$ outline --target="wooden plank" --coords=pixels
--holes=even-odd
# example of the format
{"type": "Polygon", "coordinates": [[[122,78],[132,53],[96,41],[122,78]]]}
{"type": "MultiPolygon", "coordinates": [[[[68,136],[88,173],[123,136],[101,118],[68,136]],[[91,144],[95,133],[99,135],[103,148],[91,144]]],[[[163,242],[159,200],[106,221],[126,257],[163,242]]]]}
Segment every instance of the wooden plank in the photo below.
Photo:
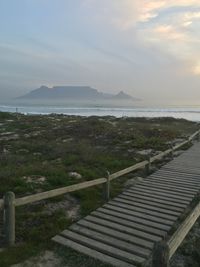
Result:
{"type": "Polygon", "coordinates": [[[140,187],[134,186],[136,187],[130,188],[130,191],[136,192],[135,191],[139,192],[143,192],[152,194],[153,193],[155,195],[164,196],[176,199],[186,200],[191,201],[193,199],[194,195],[189,197],[188,196],[184,196],[176,195],[172,193],[168,192],[170,191],[166,192],[153,190],[152,188],[147,189],[143,188],[141,189],[140,187]]]}
{"type": "Polygon", "coordinates": [[[131,253],[135,254],[144,258],[147,258],[150,254],[151,251],[148,249],[142,248],[142,247],[131,244],[131,243],[120,240],[116,237],[112,237],[101,233],[76,224],[73,224],[70,228],[72,231],[88,237],[115,247],[131,253]]]}
{"type": "Polygon", "coordinates": [[[160,199],[154,196],[148,197],[150,196],[142,196],[139,194],[134,194],[126,191],[122,193],[124,194],[123,195],[129,196],[133,196],[139,199],[143,199],[148,200],[154,202],[160,203],[163,204],[167,204],[175,207],[186,208],[187,205],[185,204],[176,203],[174,202],[160,199]]]}
{"type": "MultiPolygon", "coordinates": [[[[177,203],[183,204],[187,204],[186,205],[190,203],[190,200],[183,200],[175,198],[175,196],[173,197],[168,196],[170,197],[168,197],[160,195],[154,194],[153,196],[161,200],[168,200],[166,201],[170,200],[169,201],[173,200],[177,203]]],[[[151,197],[152,195],[152,193],[139,192],[139,191],[132,189],[128,189],[130,190],[126,190],[126,192],[134,194],[137,193],[135,194],[143,196],[147,196],[151,197]]]]}
{"type": "Polygon", "coordinates": [[[105,183],[108,180],[105,178],[100,178],[94,180],[81,183],[65,187],[40,193],[16,199],[15,202],[15,206],[19,206],[38,201],[54,197],[67,193],[72,192],[90,187],[101,184],[105,183]]]}
{"type": "Polygon", "coordinates": [[[124,233],[132,235],[141,239],[142,241],[143,242],[148,241],[155,242],[161,240],[161,238],[157,236],[147,233],[144,232],[133,228],[132,227],[128,227],[117,223],[112,222],[99,218],[96,217],[91,215],[89,215],[83,219],[94,223],[100,225],[108,227],[112,229],[114,229],[124,233]]]}
{"type": "Polygon", "coordinates": [[[124,175],[134,171],[145,167],[148,163],[148,161],[144,161],[139,163],[138,163],[125,169],[119,171],[110,175],[110,179],[112,182],[112,180],[124,175]]]}
{"type": "Polygon", "coordinates": [[[189,186],[187,185],[194,187],[194,188],[196,187],[200,187],[200,182],[196,182],[188,180],[186,181],[181,179],[177,177],[178,178],[175,178],[170,175],[166,176],[168,175],[164,176],[165,175],[161,176],[156,174],[153,177],[152,175],[152,180],[155,179],[163,181],[171,182],[173,183],[175,182],[180,183],[184,186],[189,186]]]}
{"type": "MultiPolygon", "coordinates": [[[[170,226],[169,226],[154,222],[152,222],[146,219],[140,218],[130,215],[122,213],[117,211],[111,210],[104,208],[99,208],[97,211],[105,214],[112,215],[118,218],[122,218],[132,222],[141,224],[141,228],[142,227],[144,226],[146,230],[144,231],[152,233],[151,229],[149,230],[148,231],[148,227],[153,228],[157,230],[166,231],[168,232],[170,228],[170,226]]],[[[153,234],[157,232],[155,231],[153,231],[153,234]]]]}
{"type": "Polygon", "coordinates": [[[112,257],[97,251],[93,249],[89,248],[71,240],[70,240],[58,235],[51,239],[54,241],[60,244],[71,248],[79,252],[87,255],[91,257],[101,261],[112,265],[118,267],[137,267],[132,264],[130,264],[112,257]]]}
{"type": "Polygon", "coordinates": [[[119,197],[114,198],[113,201],[119,201],[133,206],[138,207],[144,208],[150,210],[156,211],[162,213],[175,216],[180,216],[181,214],[181,212],[179,212],[173,211],[158,207],[152,206],[151,203],[148,203],[148,205],[140,203],[138,203],[132,200],[131,201],[129,200],[124,199],[119,196],[119,197]]]}
{"type": "Polygon", "coordinates": [[[88,228],[94,230],[108,235],[114,237],[116,237],[121,240],[137,245],[143,247],[143,248],[152,249],[154,243],[128,234],[122,232],[102,225],[97,224],[93,222],[85,220],[81,220],[77,222],[77,224],[88,228]]]}
{"type": "Polygon", "coordinates": [[[169,167],[171,167],[169,166],[175,167],[177,166],[183,168],[181,167],[186,167],[190,169],[196,169],[200,170],[199,163],[198,165],[199,161],[198,159],[195,163],[194,161],[192,162],[193,161],[189,162],[188,160],[182,161],[178,160],[180,161],[173,161],[165,165],[169,167]]]}
{"type": "Polygon", "coordinates": [[[165,204],[154,202],[147,200],[138,198],[133,196],[129,196],[121,194],[120,197],[121,198],[129,200],[134,201],[134,203],[138,203],[147,204],[155,207],[162,208],[163,208],[167,210],[175,211],[179,212],[183,212],[184,208],[175,207],[168,204],[165,204]]]}
{"type": "Polygon", "coordinates": [[[172,191],[173,192],[184,192],[186,194],[196,194],[198,191],[197,187],[196,189],[189,189],[185,187],[177,188],[177,186],[171,185],[164,185],[164,186],[161,184],[156,183],[158,182],[152,182],[151,179],[146,179],[142,181],[144,182],[142,183],[137,183],[137,185],[146,186],[146,187],[153,186],[156,188],[167,189],[172,191]]]}
{"type": "Polygon", "coordinates": [[[135,211],[146,214],[157,217],[166,219],[174,221],[178,218],[178,216],[170,215],[163,213],[155,211],[150,210],[143,208],[135,206],[134,206],[131,204],[120,202],[120,199],[119,201],[115,200],[111,201],[110,200],[109,204],[126,209],[126,210],[130,210],[135,211]]]}
{"type": "Polygon", "coordinates": [[[196,189],[198,185],[194,185],[191,183],[192,184],[188,183],[186,183],[176,180],[178,181],[175,181],[164,179],[154,176],[155,177],[151,177],[151,180],[154,181],[155,181],[155,180],[161,184],[164,184],[175,185],[180,188],[182,187],[186,187],[192,189],[196,189]]]}
{"type": "MultiPolygon", "coordinates": [[[[167,232],[162,230],[155,229],[155,228],[138,223],[134,222],[130,216],[128,215],[121,215],[121,213],[114,212],[114,211],[110,213],[108,209],[107,212],[107,214],[98,210],[93,212],[92,211],[91,215],[110,221],[118,223],[129,227],[133,227],[136,229],[141,230],[148,233],[153,234],[160,237],[164,238],[165,237],[167,232]]],[[[147,225],[147,222],[146,223],[147,225]]]]}
{"type": "Polygon", "coordinates": [[[184,186],[179,185],[181,184],[170,183],[164,180],[158,184],[158,182],[154,181],[153,181],[152,177],[151,179],[147,179],[143,180],[142,184],[141,182],[138,182],[139,185],[144,184],[148,183],[148,184],[152,183],[153,184],[162,185],[164,189],[165,188],[176,188],[176,189],[178,188],[182,190],[184,190],[190,192],[195,192],[195,194],[198,190],[198,188],[191,188],[184,186]]]}
{"type": "Polygon", "coordinates": [[[196,171],[188,170],[186,167],[185,169],[176,167],[172,168],[173,167],[167,167],[166,165],[165,169],[174,170],[176,170],[183,173],[196,174],[196,175],[200,174],[200,171],[196,171]]]}
{"type": "Polygon", "coordinates": [[[172,257],[175,252],[186,236],[196,221],[200,215],[200,202],[193,210],[190,214],[185,220],[179,227],[175,233],[173,235],[168,242],[170,253],[170,258],[172,257]]]}
{"type": "Polygon", "coordinates": [[[108,204],[107,204],[103,207],[107,207],[105,208],[121,212],[127,214],[135,216],[141,218],[147,219],[147,220],[163,224],[171,226],[174,222],[174,221],[164,219],[160,218],[159,218],[145,214],[139,212],[135,212],[130,210],[126,210],[122,208],[118,207],[108,204]]]}
{"type": "Polygon", "coordinates": [[[196,172],[196,176],[199,176],[200,174],[200,168],[196,167],[192,167],[191,165],[187,165],[183,163],[181,164],[175,163],[177,164],[172,164],[164,166],[164,170],[166,167],[166,169],[177,170],[181,170],[179,171],[185,170],[189,173],[188,174],[195,172],[196,172]]]}
{"type": "Polygon", "coordinates": [[[161,169],[160,170],[156,172],[156,174],[161,175],[167,175],[179,177],[185,179],[190,179],[196,181],[200,181],[200,175],[195,175],[186,173],[182,173],[176,170],[172,170],[163,168],[161,169]]]}
{"type": "Polygon", "coordinates": [[[160,188],[154,186],[150,186],[146,187],[148,186],[139,185],[137,184],[136,188],[140,188],[141,190],[145,189],[144,190],[148,189],[153,191],[152,192],[156,191],[159,192],[166,192],[166,193],[170,192],[177,195],[178,196],[187,196],[189,199],[190,197],[193,198],[193,196],[197,193],[188,193],[180,191],[173,190],[160,188]]]}
{"type": "Polygon", "coordinates": [[[106,244],[102,242],[95,240],[91,238],[86,237],[77,233],[67,230],[66,230],[61,233],[62,236],[66,237],[71,240],[77,242],[90,248],[95,249],[100,252],[104,253],[108,255],[133,264],[136,263],[143,263],[145,259],[144,258],[133,254],[114,247],[106,244]]]}
{"type": "Polygon", "coordinates": [[[174,170],[170,169],[165,169],[165,166],[162,166],[164,167],[155,173],[162,173],[169,174],[178,175],[176,176],[191,178],[196,180],[200,180],[200,175],[197,174],[197,175],[192,174],[188,173],[183,173],[175,169],[174,170]]]}

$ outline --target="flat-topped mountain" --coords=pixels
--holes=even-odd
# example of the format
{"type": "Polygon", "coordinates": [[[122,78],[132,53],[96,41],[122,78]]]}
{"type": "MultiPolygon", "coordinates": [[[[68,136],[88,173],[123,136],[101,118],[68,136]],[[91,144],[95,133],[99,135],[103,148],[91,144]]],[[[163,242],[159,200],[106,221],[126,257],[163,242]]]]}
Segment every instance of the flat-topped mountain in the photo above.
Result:
{"type": "Polygon", "coordinates": [[[21,97],[18,98],[21,99],[31,99],[29,100],[38,99],[42,99],[40,100],[49,99],[72,99],[80,101],[83,100],[93,100],[91,99],[100,100],[126,100],[131,101],[129,100],[135,101],[140,100],[127,94],[122,91],[115,95],[116,94],[109,94],[101,92],[91,87],[87,86],[55,86],[51,88],[50,88],[46,86],[41,86],[40,88],[36,89],[25,95],[21,97]]]}

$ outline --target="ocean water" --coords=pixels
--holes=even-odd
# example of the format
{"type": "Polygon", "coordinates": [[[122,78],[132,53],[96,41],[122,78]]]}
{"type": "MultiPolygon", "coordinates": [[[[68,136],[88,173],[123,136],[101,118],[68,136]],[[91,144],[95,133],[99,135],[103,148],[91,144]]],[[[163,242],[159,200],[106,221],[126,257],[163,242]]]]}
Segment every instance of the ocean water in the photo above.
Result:
{"type": "Polygon", "coordinates": [[[181,118],[193,121],[197,121],[200,122],[200,108],[169,108],[124,108],[118,107],[120,108],[114,107],[116,108],[110,107],[76,107],[54,106],[27,106],[23,105],[18,107],[11,105],[0,105],[0,111],[13,112],[17,112],[25,114],[49,114],[53,113],[58,114],[74,115],[87,116],[105,116],[110,115],[108,116],[123,117],[151,117],[149,118],[158,117],[168,117],[181,118]]]}

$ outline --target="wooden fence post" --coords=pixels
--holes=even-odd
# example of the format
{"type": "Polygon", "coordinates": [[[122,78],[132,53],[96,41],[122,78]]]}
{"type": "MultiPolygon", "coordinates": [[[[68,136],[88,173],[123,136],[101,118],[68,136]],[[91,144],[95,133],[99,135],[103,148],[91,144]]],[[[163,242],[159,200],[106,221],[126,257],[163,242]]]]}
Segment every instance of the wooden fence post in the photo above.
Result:
{"type": "Polygon", "coordinates": [[[107,172],[107,177],[106,175],[107,180],[105,184],[105,194],[104,192],[105,201],[109,201],[110,197],[110,174],[108,170],[107,172]]]}
{"type": "Polygon", "coordinates": [[[192,145],[192,141],[194,140],[190,139],[190,137],[188,137],[188,144],[191,145],[192,145]]]}
{"type": "Polygon", "coordinates": [[[169,248],[168,244],[164,241],[160,241],[160,242],[155,243],[152,256],[152,267],[169,267],[169,248]]]}
{"type": "Polygon", "coordinates": [[[200,140],[200,133],[198,133],[196,139],[199,143],[200,140]]]}
{"type": "Polygon", "coordinates": [[[174,153],[173,144],[171,142],[170,146],[171,150],[172,150],[170,154],[172,160],[173,158],[174,160],[174,153]]]}
{"type": "Polygon", "coordinates": [[[151,160],[150,162],[151,157],[149,154],[147,158],[148,163],[146,164],[145,169],[147,175],[150,174],[151,166],[151,160]]]}
{"type": "Polygon", "coordinates": [[[7,192],[4,197],[4,224],[5,238],[5,242],[6,246],[13,246],[15,243],[15,194],[12,192],[7,192]]]}

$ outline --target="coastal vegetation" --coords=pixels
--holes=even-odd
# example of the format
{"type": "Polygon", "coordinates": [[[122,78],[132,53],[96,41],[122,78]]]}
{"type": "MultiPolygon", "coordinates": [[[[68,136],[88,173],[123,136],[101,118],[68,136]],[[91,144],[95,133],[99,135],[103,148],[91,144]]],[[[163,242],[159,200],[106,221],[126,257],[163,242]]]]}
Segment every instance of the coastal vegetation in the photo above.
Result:
{"type": "MultiPolygon", "coordinates": [[[[5,113],[0,112],[0,199],[8,191],[13,191],[17,197],[28,195],[94,179],[105,176],[107,171],[111,173],[120,170],[143,160],[149,155],[154,155],[169,148],[171,144],[179,142],[200,128],[198,123],[187,121],[182,119],[178,120],[171,118],[157,118],[153,119],[143,118],[117,118],[109,116],[103,117],[91,117],[69,116],[55,114],[47,115],[29,115],[5,113]]],[[[86,261],[88,266],[94,266],[94,262],[69,250],[65,253],[50,242],[51,237],[68,227],[73,221],[87,214],[104,203],[102,195],[102,185],[70,194],[33,204],[16,208],[16,246],[5,250],[0,253],[0,266],[5,267],[17,263],[48,249],[55,250],[58,255],[62,255],[63,262],[66,262],[66,253],[69,261],[76,262],[69,266],[80,266],[80,257],[86,261]]],[[[123,189],[123,184],[130,178],[137,174],[130,174],[114,182],[113,181],[111,195],[114,196],[123,189]]],[[[99,263],[98,266],[107,266],[99,263]]]]}

